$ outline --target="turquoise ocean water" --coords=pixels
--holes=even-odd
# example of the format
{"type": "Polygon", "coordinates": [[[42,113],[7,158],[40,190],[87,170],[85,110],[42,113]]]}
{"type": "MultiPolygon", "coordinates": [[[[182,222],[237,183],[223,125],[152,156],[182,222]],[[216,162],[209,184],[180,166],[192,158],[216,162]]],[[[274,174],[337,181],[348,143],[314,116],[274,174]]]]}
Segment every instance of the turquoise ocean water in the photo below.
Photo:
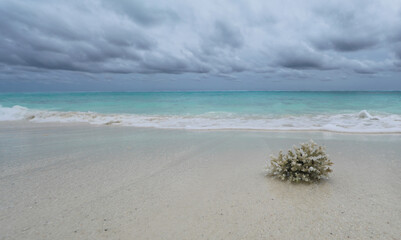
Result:
{"type": "Polygon", "coordinates": [[[273,130],[318,130],[348,132],[401,132],[401,92],[170,92],[130,93],[123,92],[119,93],[6,93],[0,94],[0,120],[7,121],[60,122],[86,122],[94,124],[121,125],[143,127],[170,128],[203,129],[250,129],[273,130]]]}

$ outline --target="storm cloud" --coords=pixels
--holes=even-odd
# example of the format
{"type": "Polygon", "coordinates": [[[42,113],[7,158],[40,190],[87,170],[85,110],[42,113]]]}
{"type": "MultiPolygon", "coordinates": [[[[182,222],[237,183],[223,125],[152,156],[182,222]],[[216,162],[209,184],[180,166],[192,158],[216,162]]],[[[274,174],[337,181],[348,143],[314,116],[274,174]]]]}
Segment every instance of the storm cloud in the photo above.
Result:
{"type": "Polygon", "coordinates": [[[171,74],[175,75],[190,74],[206,76],[228,76],[233,79],[238,78],[236,74],[247,73],[264,78],[267,74],[288,73],[298,77],[301,72],[312,74],[318,71],[361,75],[383,73],[396,77],[400,75],[401,47],[401,2],[396,0],[317,1],[256,1],[187,1],[179,0],[157,1],[122,0],[110,1],[105,0],[65,1],[50,0],[24,1],[0,0],[0,78],[11,75],[24,75],[29,70],[53,76],[55,71],[61,71],[100,74],[132,74],[136,76],[160,74],[171,74]]]}

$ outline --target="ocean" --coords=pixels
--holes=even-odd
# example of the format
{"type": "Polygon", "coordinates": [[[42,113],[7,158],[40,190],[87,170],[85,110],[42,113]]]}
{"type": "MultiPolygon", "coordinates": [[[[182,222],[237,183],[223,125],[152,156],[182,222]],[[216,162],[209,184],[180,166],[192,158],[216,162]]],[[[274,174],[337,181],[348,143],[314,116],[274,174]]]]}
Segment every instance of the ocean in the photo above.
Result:
{"type": "Polygon", "coordinates": [[[186,129],[243,129],[280,131],[324,131],[358,133],[401,133],[401,92],[286,92],[148,92],[144,93],[122,92],[45,93],[0,93],[0,121],[63,122],[81,122],[102,125],[116,125],[142,127],[186,129]]]}

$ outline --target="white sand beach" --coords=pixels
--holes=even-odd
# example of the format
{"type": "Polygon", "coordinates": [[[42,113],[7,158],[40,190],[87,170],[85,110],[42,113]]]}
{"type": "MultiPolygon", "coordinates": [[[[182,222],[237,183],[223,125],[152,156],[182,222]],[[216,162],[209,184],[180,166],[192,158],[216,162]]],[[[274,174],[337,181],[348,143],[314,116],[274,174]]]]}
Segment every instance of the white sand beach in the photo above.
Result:
{"type": "Polygon", "coordinates": [[[168,130],[107,126],[93,126],[85,124],[35,124],[24,122],[1,122],[0,130],[0,239],[158,239],[401,239],[401,135],[379,134],[344,134],[321,132],[198,131],[168,130]],[[280,149],[284,150],[310,139],[324,145],[334,164],[331,178],[316,184],[290,184],[264,176],[264,166],[270,154],[276,154],[280,149]]]}

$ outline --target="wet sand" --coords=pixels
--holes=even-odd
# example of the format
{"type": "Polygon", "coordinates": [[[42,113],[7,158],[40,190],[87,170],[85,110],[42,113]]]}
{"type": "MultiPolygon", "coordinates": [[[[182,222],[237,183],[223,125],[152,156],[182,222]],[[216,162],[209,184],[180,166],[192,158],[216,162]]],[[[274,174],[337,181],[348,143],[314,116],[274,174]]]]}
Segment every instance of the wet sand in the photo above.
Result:
{"type": "Polygon", "coordinates": [[[401,135],[347,134],[312,132],[203,131],[145,129],[129,127],[93,126],[82,124],[35,124],[24,122],[1,122],[0,130],[0,239],[399,239],[401,229],[401,135]],[[325,145],[334,163],[332,177],[317,184],[290,184],[264,176],[264,166],[269,155],[310,139],[325,145]]]}

